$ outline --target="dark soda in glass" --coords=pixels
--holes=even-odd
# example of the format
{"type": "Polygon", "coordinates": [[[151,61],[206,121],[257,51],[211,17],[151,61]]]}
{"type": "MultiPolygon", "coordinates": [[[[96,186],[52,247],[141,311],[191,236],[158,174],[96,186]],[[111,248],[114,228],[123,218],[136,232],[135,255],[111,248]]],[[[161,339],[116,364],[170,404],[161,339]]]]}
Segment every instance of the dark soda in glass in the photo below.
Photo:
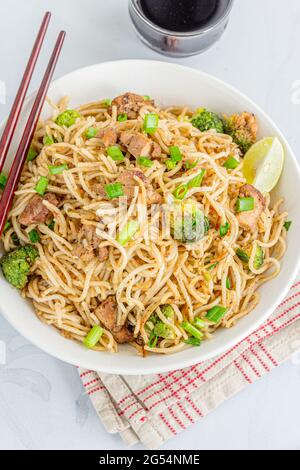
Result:
{"type": "Polygon", "coordinates": [[[140,4],[145,16],[152,22],[160,27],[171,31],[182,32],[189,32],[200,28],[212,21],[215,15],[217,15],[219,5],[222,0],[140,0],[140,4]]]}

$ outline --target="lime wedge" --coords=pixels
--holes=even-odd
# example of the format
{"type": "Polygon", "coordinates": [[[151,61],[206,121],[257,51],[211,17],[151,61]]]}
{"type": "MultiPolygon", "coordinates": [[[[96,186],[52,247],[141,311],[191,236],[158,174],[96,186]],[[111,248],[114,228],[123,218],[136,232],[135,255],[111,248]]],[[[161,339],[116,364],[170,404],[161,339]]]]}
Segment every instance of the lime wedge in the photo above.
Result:
{"type": "Polygon", "coordinates": [[[242,170],[248,184],[251,184],[261,192],[270,192],[277,184],[282,172],[284,161],[284,150],[281,143],[277,137],[268,137],[259,141],[252,146],[246,154],[243,160],[243,166],[242,170]]]}

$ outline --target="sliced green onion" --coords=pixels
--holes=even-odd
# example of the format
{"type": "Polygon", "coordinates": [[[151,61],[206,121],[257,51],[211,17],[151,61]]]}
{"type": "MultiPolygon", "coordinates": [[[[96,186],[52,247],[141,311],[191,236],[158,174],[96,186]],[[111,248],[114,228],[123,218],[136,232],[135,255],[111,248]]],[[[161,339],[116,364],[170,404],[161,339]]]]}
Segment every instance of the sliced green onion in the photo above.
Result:
{"type": "Polygon", "coordinates": [[[207,324],[205,321],[198,317],[195,317],[193,323],[196,327],[202,329],[200,328],[204,328],[208,325],[207,324]]]}
{"type": "Polygon", "coordinates": [[[205,172],[205,171],[203,168],[198,175],[192,179],[187,183],[188,188],[198,187],[201,186],[205,172]]]}
{"type": "Polygon", "coordinates": [[[220,231],[220,236],[223,237],[228,233],[230,226],[230,225],[227,221],[224,225],[220,226],[219,233],[220,231]]]}
{"type": "Polygon", "coordinates": [[[36,243],[40,241],[40,236],[39,232],[35,229],[32,229],[28,234],[29,238],[31,242],[32,243],[36,243]]]}
{"type": "Polygon", "coordinates": [[[33,147],[30,147],[28,153],[27,152],[27,156],[26,160],[28,161],[31,161],[35,159],[37,157],[38,153],[33,147]]]}
{"type": "Polygon", "coordinates": [[[101,337],[104,331],[99,325],[94,325],[88,333],[83,340],[83,344],[88,348],[92,348],[97,344],[101,337]]]}
{"type": "Polygon", "coordinates": [[[227,311],[227,308],[226,308],[222,306],[215,306],[208,310],[208,311],[205,317],[210,321],[214,323],[217,323],[223,318],[227,311]]]}
{"type": "Polygon", "coordinates": [[[150,334],[149,340],[148,342],[148,346],[151,348],[155,347],[157,343],[158,339],[158,337],[154,332],[154,330],[152,330],[150,334]]]}
{"type": "Polygon", "coordinates": [[[172,146],[169,148],[169,152],[171,161],[177,162],[182,161],[182,155],[180,150],[178,146],[172,146]]]}
{"type": "Polygon", "coordinates": [[[214,269],[219,263],[220,262],[217,262],[213,264],[206,268],[207,271],[210,271],[214,269]]]}
{"type": "Polygon", "coordinates": [[[4,232],[5,232],[11,227],[11,223],[8,221],[7,220],[4,226],[3,231],[4,232]]]}
{"type": "Polygon", "coordinates": [[[223,166],[227,169],[235,169],[239,166],[240,162],[233,157],[231,155],[225,162],[223,166]]]}
{"type": "Polygon", "coordinates": [[[142,166],[143,167],[148,167],[148,168],[152,167],[154,162],[149,158],[145,157],[138,157],[137,160],[138,165],[142,166]]]}
{"type": "Polygon", "coordinates": [[[125,113],[121,113],[123,114],[119,114],[117,118],[117,119],[119,122],[123,122],[127,121],[128,117],[129,116],[125,113]]]}
{"type": "Polygon", "coordinates": [[[148,95],[143,95],[144,100],[146,101],[151,100],[151,97],[148,95]]]}
{"type": "Polygon", "coordinates": [[[53,218],[49,224],[48,223],[48,228],[51,230],[53,230],[55,225],[55,221],[53,218]]]}
{"type": "Polygon", "coordinates": [[[207,216],[204,216],[204,235],[207,235],[210,229],[210,222],[207,216]]]}
{"type": "Polygon", "coordinates": [[[236,254],[241,261],[245,263],[248,263],[250,259],[250,258],[247,253],[239,248],[236,250],[236,254]]]}
{"type": "Polygon", "coordinates": [[[50,136],[49,135],[45,135],[43,138],[43,142],[44,146],[49,146],[55,143],[54,139],[50,136]]]}
{"type": "Polygon", "coordinates": [[[35,188],[35,191],[42,196],[45,194],[49,181],[47,177],[41,176],[35,188]]]}
{"type": "Polygon", "coordinates": [[[183,329],[194,337],[200,340],[204,337],[203,333],[200,331],[189,322],[188,321],[184,321],[181,325],[181,326],[183,329]]]}
{"type": "Polygon", "coordinates": [[[107,107],[108,107],[112,104],[112,100],[110,99],[104,99],[102,102],[103,105],[107,107]]]}
{"type": "Polygon", "coordinates": [[[189,161],[185,162],[185,167],[188,171],[188,169],[192,169],[196,167],[198,162],[199,161],[192,162],[189,161]]]}
{"type": "Polygon", "coordinates": [[[0,189],[4,190],[7,180],[7,176],[5,174],[1,173],[0,174],[0,189]]]}
{"type": "Polygon", "coordinates": [[[227,277],[226,280],[226,288],[229,290],[232,288],[231,281],[229,277],[227,277]]]}
{"type": "Polygon", "coordinates": [[[50,165],[48,166],[49,170],[49,172],[53,175],[61,174],[63,171],[68,170],[68,165],[66,164],[61,164],[63,165],[56,166],[50,165]]]}
{"type": "Polygon", "coordinates": [[[184,344],[190,345],[195,347],[199,347],[201,344],[201,340],[197,338],[191,337],[184,341],[186,343],[184,344]]]}
{"type": "Polygon", "coordinates": [[[238,212],[245,212],[250,211],[254,209],[254,198],[252,197],[242,197],[244,198],[239,198],[237,199],[236,210],[238,212]]]}
{"type": "Polygon", "coordinates": [[[119,162],[123,162],[124,160],[124,156],[122,152],[118,146],[111,146],[107,148],[107,153],[114,161],[119,162]]]}
{"type": "Polygon", "coordinates": [[[289,230],[292,224],[292,221],[286,221],[284,224],[284,229],[285,227],[286,231],[290,231],[289,230]]]}
{"type": "Polygon", "coordinates": [[[154,134],[158,128],[159,116],[156,114],[149,113],[151,114],[146,114],[144,120],[144,124],[143,128],[146,133],[150,134],[154,134]]]}
{"type": "Polygon", "coordinates": [[[117,240],[121,245],[126,245],[134,236],[139,229],[139,222],[136,220],[131,220],[133,221],[129,221],[121,231],[117,240]]]}
{"type": "Polygon", "coordinates": [[[186,195],[188,191],[188,186],[184,184],[179,186],[174,190],[173,194],[176,199],[183,200],[186,195]]]}
{"type": "Polygon", "coordinates": [[[78,111],[70,109],[65,110],[65,111],[58,115],[55,121],[56,124],[62,127],[64,126],[68,128],[75,124],[76,120],[81,117],[80,113],[78,111]]]}
{"type": "Polygon", "coordinates": [[[124,195],[123,187],[121,183],[117,182],[115,183],[113,183],[105,185],[105,191],[110,200],[124,195]]]}
{"type": "Polygon", "coordinates": [[[169,159],[165,161],[165,164],[168,170],[170,171],[174,169],[177,165],[177,162],[175,161],[173,161],[169,159]]]}
{"type": "Polygon", "coordinates": [[[98,131],[98,129],[93,127],[91,127],[87,129],[85,133],[86,138],[89,139],[93,138],[97,135],[98,131]]]}

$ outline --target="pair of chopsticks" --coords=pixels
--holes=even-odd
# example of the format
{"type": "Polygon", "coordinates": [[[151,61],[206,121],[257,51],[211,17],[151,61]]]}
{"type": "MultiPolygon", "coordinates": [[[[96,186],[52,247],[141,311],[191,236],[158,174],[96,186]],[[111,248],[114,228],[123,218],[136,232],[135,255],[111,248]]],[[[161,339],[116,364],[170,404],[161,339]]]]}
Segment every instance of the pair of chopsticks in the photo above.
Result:
{"type": "MultiPolygon", "coordinates": [[[[28,119],[20,142],[11,167],[0,202],[0,235],[2,233],[6,220],[22,170],[24,164],[29,150],[34,133],[48,90],[61,50],[66,32],[62,30],[59,34],[51,56],[38,91],[28,119]]],[[[47,12],[44,17],[37,36],[13,105],[8,119],[0,141],[0,172],[2,171],[14,133],[23,106],[24,100],[35,68],[52,13],[47,12]]]]}

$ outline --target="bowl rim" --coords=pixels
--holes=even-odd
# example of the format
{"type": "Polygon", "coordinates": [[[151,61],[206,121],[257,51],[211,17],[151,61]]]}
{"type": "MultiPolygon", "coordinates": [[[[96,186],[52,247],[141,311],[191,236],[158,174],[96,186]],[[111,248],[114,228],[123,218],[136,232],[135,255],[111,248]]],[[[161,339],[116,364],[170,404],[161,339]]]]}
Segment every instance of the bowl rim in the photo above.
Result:
{"type": "MultiPolygon", "coordinates": [[[[18,321],[6,314],[5,309],[0,302],[0,312],[7,321],[11,325],[26,339],[45,352],[56,358],[81,368],[99,371],[103,373],[129,375],[146,375],[162,373],[184,368],[213,358],[232,349],[259,327],[273,312],[280,304],[287,294],[291,287],[300,269],[300,249],[293,269],[289,272],[289,276],[288,280],[278,296],[276,304],[270,305],[261,316],[252,323],[234,338],[227,340],[226,344],[222,344],[216,347],[213,352],[206,352],[202,354],[200,359],[196,354],[189,358],[180,359],[180,352],[171,355],[176,359],[173,365],[165,364],[162,360],[160,366],[147,366],[147,370],[143,370],[143,358],[141,358],[140,369],[135,366],[118,367],[109,365],[109,360],[99,364],[94,360],[93,366],[90,359],[80,359],[80,362],[74,358],[74,354],[67,348],[62,351],[53,351],[51,346],[49,347],[43,343],[35,333],[27,330],[23,332],[23,327],[18,325],[18,321]]],[[[226,89],[236,96],[246,101],[255,109],[260,113],[264,120],[270,124],[285,146],[288,154],[292,159],[297,171],[297,176],[300,185],[300,167],[295,155],[289,143],[281,131],[268,114],[248,96],[223,80],[215,76],[191,67],[186,66],[166,61],[139,59],[121,59],[123,60],[107,61],[78,68],[53,80],[50,86],[48,94],[50,94],[52,86],[58,84],[60,80],[64,80],[68,79],[77,73],[86,72],[91,72],[98,67],[116,65],[124,65],[143,64],[161,66],[189,71],[226,89]]],[[[24,106],[34,98],[36,92],[32,92],[25,100],[24,106]]],[[[7,117],[0,122],[0,129],[2,129],[7,119],[7,117]]]]}

